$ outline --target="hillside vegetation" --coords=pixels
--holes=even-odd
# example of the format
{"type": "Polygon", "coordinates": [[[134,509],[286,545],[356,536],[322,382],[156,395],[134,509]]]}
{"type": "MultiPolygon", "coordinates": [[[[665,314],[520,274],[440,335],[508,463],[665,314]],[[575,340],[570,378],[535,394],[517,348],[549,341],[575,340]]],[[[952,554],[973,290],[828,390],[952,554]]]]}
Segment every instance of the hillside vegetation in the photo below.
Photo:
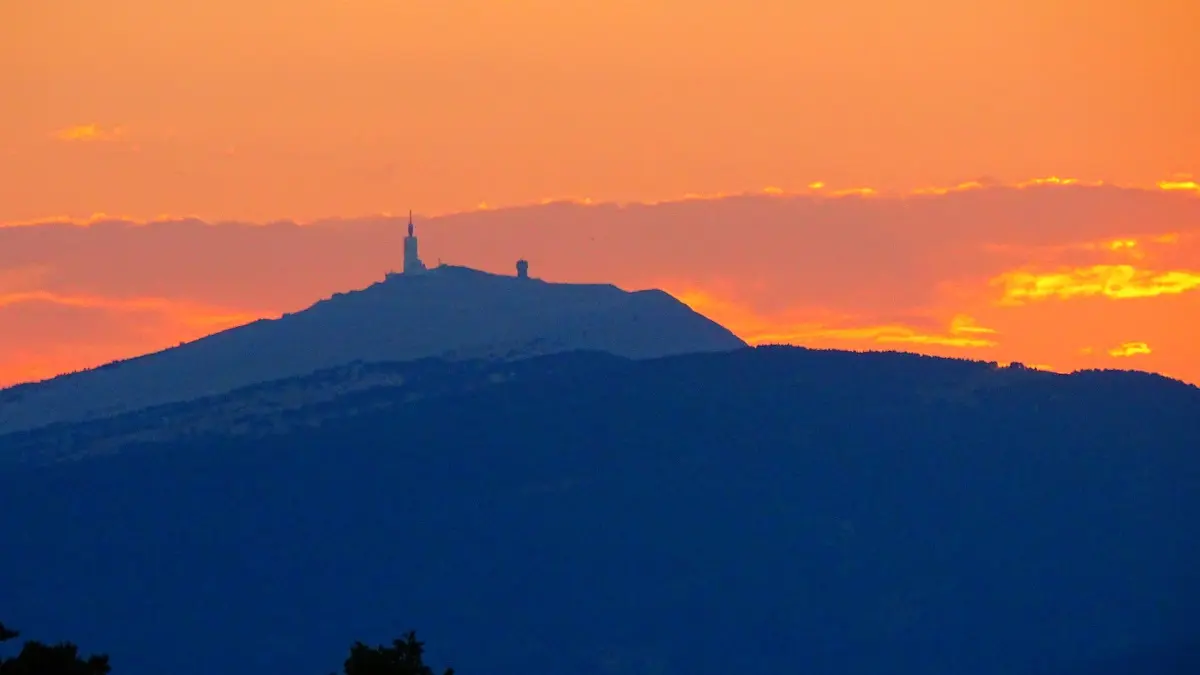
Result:
{"type": "Polygon", "coordinates": [[[20,453],[0,446],[0,539],[10,553],[0,557],[0,608],[29,634],[69,635],[84,648],[104,650],[122,675],[312,673],[311,664],[337,663],[352,640],[381,643],[412,622],[438,647],[434,660],[464,673],[680,674],[793,673],[840,675],[1129,675],[1195,666],[1200,576],[1200,389],[1140,373],[1092,372],[1065,375],[903,354],[854,354],[782,347],[640,360],[573,352],[507,364],[421,363],[386,367],[404,383],[363,389],[295,410],[291,423],[234,433],[202,424],[205,407],[224,417],[228,408],[200,401],[191,411],[195,432],[138,439],[132,417],[107,436],[94,426],[67,462],[54,444],[71,435],[64,427],[42,447],[27,435],[20,453]],[[103,456],[87,450],[112,437],[103,456]]]}

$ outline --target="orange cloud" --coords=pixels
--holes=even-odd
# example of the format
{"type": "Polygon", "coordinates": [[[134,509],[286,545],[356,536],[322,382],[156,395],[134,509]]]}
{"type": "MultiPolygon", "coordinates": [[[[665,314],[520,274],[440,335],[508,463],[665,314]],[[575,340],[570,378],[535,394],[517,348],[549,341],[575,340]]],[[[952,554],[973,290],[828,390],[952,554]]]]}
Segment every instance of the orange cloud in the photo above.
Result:
{"type": "Polygon", "coordinates": [[[995,334],[997,330],[978,325],[973,317],[963,314],[957,314],[951,321],[949,329],[951,334],[958,335],[983,334],[995,334]]]}
{"type": "Polygon", "coordinates": [[[953,192],[957,192],[985,188],[984,183],[977,181],[967,181],[951,187],[933,187],[919,188],[911,192],[916,195],[944,195],[953,192]]]}
{"type": "Polygon", "coordinates": [[[1151,354],[1153,350],[1144,342],[1126,342],[1118,346],[1107,351],[1109,355],[1115,357],[1126,357],[1151,354]]]}
{"type": "Polygon", "coordinates": [[[833,196],[847,196],[851,195],[864,196],[870,196],[878,194],[875,189],[868,187],[858,187],[854,188],[851,188],[839,190],[833,192],[833,196]]]}
{"type": "Polygon", "coordinates": [[[1052,257],[1070,252],[1117,253],[1137,259],[1144,259],[1148,253],[1146,244],[1158,246],[1178,244],[1181,240],[1180,233],[1166,233],[1158,235],[1145,235],[1141,237],[1121,236],[1092,241],[1032,246],[992,243],[985,244],[986,249],[993,252],[1013,254],[1030,257],[1041,254],[1048,254],[1052,257]]]}
{"type": "Polygon", "coordinates": [[[69,127],[53,132],[52,136],[58,140],[70,142],[86,142],[115,140],[125,135],[125,130],[122,126],[104,127],[94,124],[80,125],[69,127]]]}
{"type": "Polygon", "coordinates": [[[751,344],[773,344],[778,343],[799,344],[827,340],[861,341],[883,345],[892,344],[921,345],[963,348],[996,346],[993,340],[952,333],[948,334],[925,333],[911,327],[898,324],[841,328],[826,327],[819,325],[801,326],[782,332],[751,335],[743,338],[751,344]]]}
{"type": "Polygon", "coordinates": [[[45,281],[51,269],[46,265],[27,265],[8,269],[0,268],[0,298],[6,294],[38,288],[45,281]]]}
{"type": "Polygon", "coordinates": [[[1181,174],[1170,180],[1159,181],[1157,184],[1160,189],[1167,191],[1177,191],[1200,192],[1200,184],[1188,174],[1181,174]]]}
{"type": "Polygon", "coordinates": [[[1103,185],[1104,181],[1083,181],[1079,179],[1071,178],[1063,178],[1055,176],[1036,178],[1016,183],[1016,187],[1021,188],[1047,186],[1057,186],[1080,185],[1094,187],[1103,185]]]}
{"type": "Polygon", "coordinates": [[[155,223],[176,222],[189,220],[200,221],[199,217],[195,215],[160,214],[147,218],[138,218],[125,214],[112,214],[101,212],[94,212],[88,216],[77,217],[65,215],[45,216],[40,218],[0,222],[0,228],[11,228],[53,225],[72,225],[80,227],[85,227],[105,222],[135,225],[147,225],[155,223]]]}
{"type": "Polygon", "coordinates": [[[0,289],[0,387],[27,381],[34,381],[162,349],[260,318],[252,313],[183,300],[151,297],[109,297],[92,294],[64,293],[43,290],[13,291],[0,289]]]}
{"type": "MultiPolygon", "coordinates": [[[[996,333],[993,329],[980,326],[969,315],[955,315],[945,333],[926,331],[899,323],[847,326],[829,325],[833,323],[850,323],[854,318],[829,314],[819,320],[797,320],[785,316],[773,317],[759,315],[751,309],[701,290],[693,289],[672,292],[679,300],[693,309],[724,325],[750,344],[810,344],[815,342],[838,341],[872,343],[880,345],[899,344],[937,346],[963,348],[995,346],[996,341],[982,336],[996,333]]],[[[809,315],[822,314],[810,310],[809,315]]]]}
{"type": "MultiPolygon", "coordinates": [[[[537,201],[538,205],[563,204],[592,205],[595,202],[589,197],[548,197],[537,201]]],[[[488,208],[494,208],[489,206],[488,208]]]]}
{"type": "MultiPolygon", "coordinates": [[[[687,192],[677,196],[626,201],[579,196],[548,197],[522,202],[498,203],[485,200],[471,203],[462,208],[421,212],[422,217],[448,217],[471,211],[514,209],[555,204],[571,204],[593,206],[663,205],[696,201],[717,201],[729,198],[758,196],[797,197],[824,195],[836,197],[868,196],[895,199],[944,196],[967,192],[1028,188],[1032,187],[1051,188],[1068,186],[1087,187],[1107,187],[1123,190],[1146,190],[1135,187],[1117,188],[1103,181],[1086,181],[1070,178],[1047,177],[1013,182],[1003,182],[987,179],[962,182],[954,185],[923,187],[905,191],[863,186],[826,190],[829,186],[823,181],[810,182],[800,190],[790,190],[772,184],[759,190],[739,191],[687,192]]],[[[103,212],[95,212],[86,216],[54,215],[0,221],[0,228],[55,223],[89,225],[98,222],[120,221],[134,224],[191,219],[201,221],[206,218],[196,212],[182,215],[160,213],[156,215],[111,214],[103,212]]],[[[94,125],[83,125],[62,130],[53,135],[64,140],[114,140],[125,133],[123,127],[115,127],[106,131],[94,125]]],[[[1165,190],[1193,190],[1196,183],[1189,181],[1161,181],[1156,185],[1165,190]]],[[[275,218],[304,225],[333,220],[345,220],[340,217],[294,218],[275,218]]],[[[392,217],[393,212],[384,210],[368,214],[360,214],[350,218],[364,218],[370,216],[392,217]]],[[[1177,235],[1168,234],[1154,241],[1158,243],[1170,243],[1168,239],[1177,235]]],[[[988,245],[1002,248],[1006,245],[992,243],[988,245]]]]}
{"type": "MultiPolygon", "coordinates": [[[[662,205],[698,201],[717,201],[735,197],[765,196],[786,197],[798,197],[822,194],[834,197],[879,197],[894,198],[941,196],[969,191],[1012,188],[1074,186],[1097,187],[1107,185],[1102,181],[1086,181],[1069,178],[1048,177],[1006,183],[989,179],[967,181],[948,186],[935,186],[919,188],[907,191],[886,190],[869,186],[848,187],[831,190],[825,181],[814,181],[806,184],[803,189],[793,190],[774,185],[767,185],[759,190],[737,191],[690,192],[675,196],[631,201],[607,200],[583,196],[546,197],[533,201],[500,205],[487,201],[478,202],[472,206],[471,210],[493,210],[522,208],[535,205],[570,204],[593,206],[616,205],[662,205]]],[[[459,209],[430,214],[437,217],[452,216],[465,211],[459,209]]],[[[293,219],[297,222],[313,222],[300,219],[293,219]]]]}
{"type": "Polygon", "coordinates": [[[1059,299],[1100,296],[1116,299],[1143,298],[1178,294],[1200,288],[1200,273],[1185,271],[1152,272],[1138,269],[1130,265],[1094,265],[1094,266],[1041,274],[1027,271],[1008,272],[993,279],[992,284],[1003,286],[1004,290],[1000,303],[1004,305],[1021,305],[1027,302],[1054,298],[1059,299]]]}
{"type": "Polygon", "coordinates": [[[0,293],[0,308],[29,303],[45,303],[76,308],[102,309],[120,312],[150,312],[168,315],[176,321],[188,327],[218,330],[250,322],[262,317],[263,314],[217,308],[170,299],[149,297],[117,298],[89,295],[70,295],[46,291],[24,291],[22,292],[0,293]]]}

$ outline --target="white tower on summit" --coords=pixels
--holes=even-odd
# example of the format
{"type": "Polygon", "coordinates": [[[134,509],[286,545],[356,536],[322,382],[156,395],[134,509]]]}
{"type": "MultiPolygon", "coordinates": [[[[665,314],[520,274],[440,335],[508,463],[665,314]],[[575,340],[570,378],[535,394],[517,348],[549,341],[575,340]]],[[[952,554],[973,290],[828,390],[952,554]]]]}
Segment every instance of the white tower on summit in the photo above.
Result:
{"type": "Polygon", "coordinates": [[[414,233],[414,226],[412,220],[412,213],[410,209],[408,228],[408,234],[404,241],[403,274],[411,274],[425,271],[426,267],[419,257],[418,252],[418,240],[414,233]]]}

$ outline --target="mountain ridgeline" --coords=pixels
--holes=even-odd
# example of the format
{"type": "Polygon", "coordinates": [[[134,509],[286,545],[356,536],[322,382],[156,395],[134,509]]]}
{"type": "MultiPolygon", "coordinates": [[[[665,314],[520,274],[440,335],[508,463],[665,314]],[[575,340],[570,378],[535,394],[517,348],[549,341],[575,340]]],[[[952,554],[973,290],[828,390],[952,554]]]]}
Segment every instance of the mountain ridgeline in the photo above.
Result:
{"type": "Polygon", "coordinates": [[[68,635],[84,649],[109,654],[116,674],[314,673],[313,664],[338,663],[351,640],[378,642],[414,626],[437,648],[430,656],[462,673],[533,673],[699,675],[736,672],[823,675],[1181,675],[1199,672],[1200,530],[1200,389],[1167,378],[1128,372],[1055,373],[896,353],[854,353],[763,347],[641,359],[577,350],[514,361],[437,359],[395,364],[355,364],[120,416],[0,437],[0,609],[28,635],[68,635]]]}
{"type": "Polygon", "coordinates": [[[567,284],[492,274],[464,267],[444,265],[416,275],[396,275],[362,290],[337,294],[301,312],[258,321],[156,353],[49,380],[0,391],[0,434],[49,425],[109,417],[150,407],[216,395],[265,381],[300,376],[356,361],[371,362],[403,361],[431,357],[453,360],[485,358],[507,360],[572,350],[597,350],[632,358],[647,358],[675,354],[731,350],[746,346],[737,336],[660,290],[626,291],[607,284],[567,284]]]}

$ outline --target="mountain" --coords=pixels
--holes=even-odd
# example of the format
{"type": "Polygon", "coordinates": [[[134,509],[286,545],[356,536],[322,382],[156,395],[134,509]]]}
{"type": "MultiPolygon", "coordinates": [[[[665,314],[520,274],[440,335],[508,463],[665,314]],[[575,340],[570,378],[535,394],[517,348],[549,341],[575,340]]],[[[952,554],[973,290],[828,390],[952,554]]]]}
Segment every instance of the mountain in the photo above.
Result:
{"type": "Polygon", "coordinates": [[[1083,372],[1070,375],[905,354],[828,352],[779,347],[635,360],[602,353],[570,352],[512,362],[439,360],[346,367],[159,410],[0,439],[0,608],[28,637],[69,636],[86,652],[106,651],[116,671],[130,675],[332,671],[356,638],[375,645],[414,627],[431,646],[430,660],[469,673],[685,674],[795,672],[816,675],[1183,675],[1198,670],[1196,609],[1200,599],[1200,389],[1144,372],[1083,372]],[[323,400],[283,410],[275,402],[314,386],[323,400]],[[66,462],[60,444],[78,444],[66,462]],[[350,386],[360,376],[379,386],[350,386]],[[185,422],[161,426],[163,414],[185,422]]]}
{"type": "Polygon", "coordinates": [[[395,275],[361,291],[337,294],[301,312],[238,327],[164,351],[49,380],[0,391],[0,433],[109,416],[152,406],[214,395],[259,382],[301,375],[356,361],[401,361],[433,356],[452,359],[511,358],[573,350],[598,350],[632,358],[735,349],[746,346],[739,338],[660,290],[628,292],[611,285],[563,284],[491,274],[458,266],[441,266],[419,275],[395,275]]]}
{"type": "Polygon", "coordinates": [[[1080,667],[1056,672],[1047,671],[1047,675],[1188,675],[1200,672],[1200,639],[1193,639],[1189,641],[1178,641],[1170,643],[1148,645],[1132,650],[1128,650],[1117,657],[1098,662],[1089,663],[1080,667]]]}
{"type": "Polygon", "coordinates": [[[133,412],[71,424],[59,424],[0,435],[0,471],[8,464],[46,464],[111,453],[150,443],[161,445],[202,436],[256,438],[300,431],[366,413],[375,413],[419,400],[455,396],[510,382],[531,383],[555,376],[565,367],[573,378],[614,376],[631,360],[602,352],[581,352],[562,361],[535,358],[510,360],[480,359],[451,361],[431,358],[408,362],[356,362],[293,378],[259,383],[214,396],[141,409],[133,412]]]}

